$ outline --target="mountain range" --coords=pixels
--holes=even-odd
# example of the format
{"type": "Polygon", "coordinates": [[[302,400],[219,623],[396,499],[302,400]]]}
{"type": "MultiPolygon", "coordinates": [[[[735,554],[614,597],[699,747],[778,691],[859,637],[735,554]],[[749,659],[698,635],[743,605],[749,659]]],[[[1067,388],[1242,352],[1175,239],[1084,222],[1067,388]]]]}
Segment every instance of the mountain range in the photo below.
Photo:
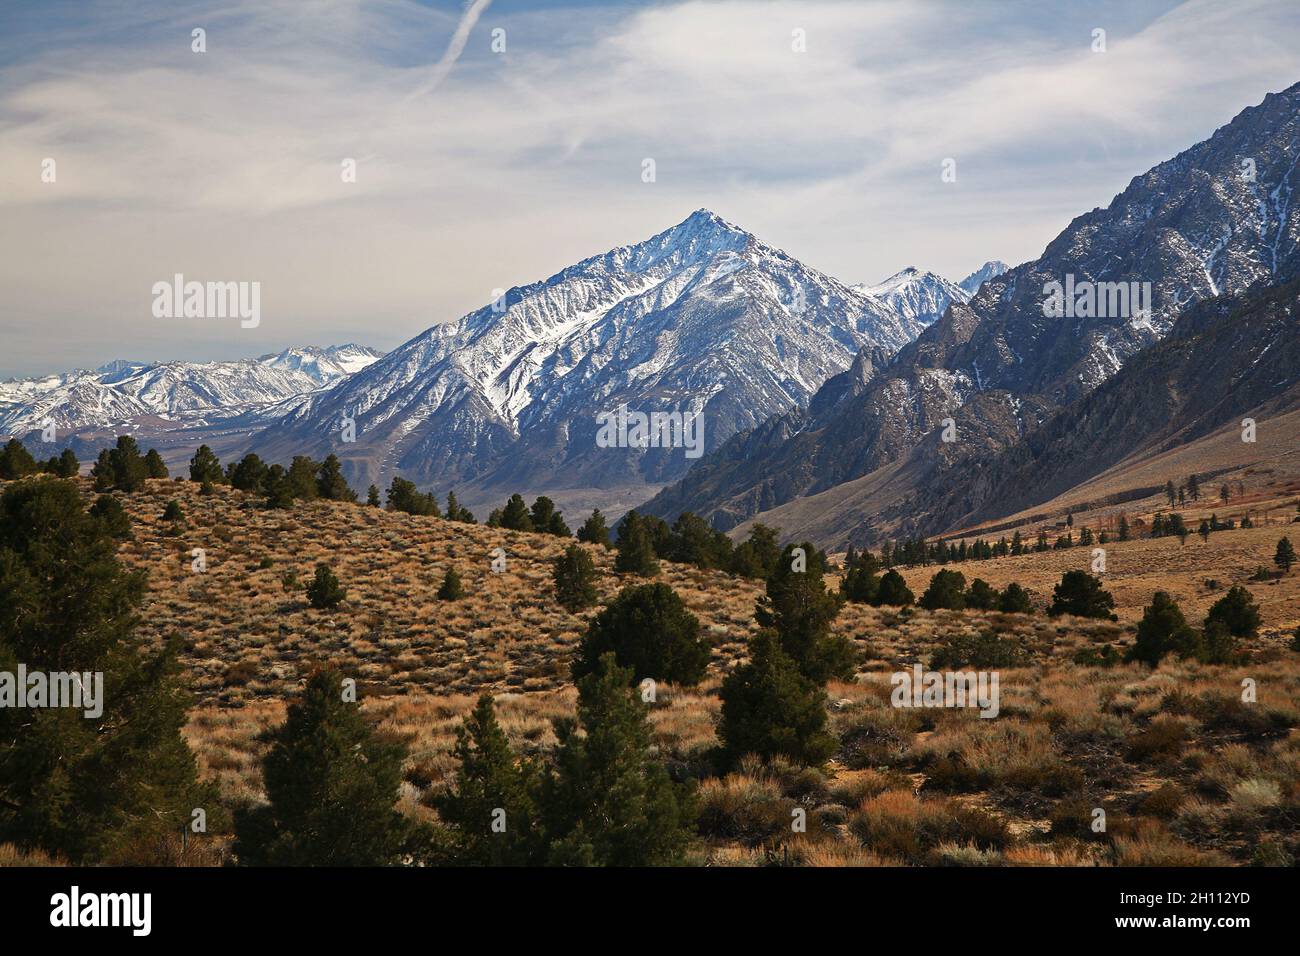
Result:
{"type": "Polygon", "coordinates": [[[204,440],[227,456],[254,451],[270,461],[337,453],[354,487],[401,475],[477,508],[498,504],[513,492],[550,495],[566,507],[601,507],[616,516],[634,505],[669,519],[689,510],[736,534],[760,520],[825,546],[946,533],[1038,504],[1129,456],[1196,439],[1262,402],[1275,411],[1294,400],[1294,284],[1300,270],[1300,214],[1293,200],[1300,139],[1300,84],[1243,111],[1206,140],[1136,177],[1108,205],[1078,216],[1033,260],[1014,267],[992,260],[958,283],[911,266],[876,284],[845,285],[704,208],[649,239],[592,256],[450,322],[433,326],[387,354],[355,345],[296,349],[239,362],[110,363],[97,369],[0,384],[0,433],[29,434],[49,420],[93,446],[124,426],[155,436],[174,461],[204,440]],[[602,421],[652,416],[696,426],[698,444],[603,431],[602,421]],[[1209,368],[1222,379],[1198,381],[1197,370],[1209,368]]]}
{"type": "Polygon", "coordinates": [[[378,359],[383,353],[366,347],[351,344],[325,348],[301,347],[246,360],[201,363],[178,361],[151,363],[116,360],[93,370],[79,370],[41,377],[0,382],[0,434],[23,435],[42,430],[49,421],[61,432],[144,424],[144,418],[156,429],[200,426],[241,416],[281,414],[280,403],[332,386],[378,359]]]}
{"type": "Polygon", "coordinates": [[[500,300],[450,323],[429,329],[329,392],[313,395],[258,436],[252,447],[266,459],[296,453],[339,453],[349,479],[360,486],[399,473],[429,487],[454,487],[464,502],[497,501],[520,489],[571,499],[576,495],[617,512],[685,474],[694,460],[683,447],[600,447],[598,416],[626,406],[631,412],[697,414],[705,453],[776,415],[809,402],[826,380],[850,368],[864,349],[890,354],[913,340],[931,318],[918,308],[902,309],[884,293],[848,287],[703,208],[659,235],[584,260],[542,281],[509,289],[500,300]],[[356,422],[357,441],[341,446],[338,425],[346,417],[356,422]]]}
{"type": "MultiPolygon", "coordinates": [[[[1292,201],[1300,139],[1300,84],[1244,111],[1205,141],[1135,178],[1108,206],[1077,217],[1035,260],[983,281],[968,303],[957,302],[891,359],[872,354],[849,380],[833,377],[805,408],[794,409],[736,436],[645,506],[649,512],[668,517],[689,509],[728,529],[761,515],[790,533],[805,529],[821,544],[870,543],[888,535],[931,534],[951,530],[967,509],[935,503],[983,487],[988,464],[1052,420],[1063,436],[1086,407],[1077,404],[1118,373],[1130,359],[1164,339],[1187,310],[1210,298],[1235,296],[1295,278],[1300,268],[1300,214],[1292,201]],[[1067,305],[1056,296],[1060,288],[1090,291],[1067,305]],[[1123,307],[1119,291],[1141,291],[1123,307]]],[[[1019,501],[1043,500],[1050,488],[1028,483],[1011,496],[1019,501]]],[[[976,493],[969,503],[983,514],[1007,506],[976,493]]],[[[1266,341],[1240,341],[1237,346],[1251,355],[1263,352],[1266,341]]],[[[1161,412],[1153,407],[1143,412],[1156,428],[1161,412]]],[[[1075,478],[1091,465],[1086,459],[1076,466],[1075,478]]]]}

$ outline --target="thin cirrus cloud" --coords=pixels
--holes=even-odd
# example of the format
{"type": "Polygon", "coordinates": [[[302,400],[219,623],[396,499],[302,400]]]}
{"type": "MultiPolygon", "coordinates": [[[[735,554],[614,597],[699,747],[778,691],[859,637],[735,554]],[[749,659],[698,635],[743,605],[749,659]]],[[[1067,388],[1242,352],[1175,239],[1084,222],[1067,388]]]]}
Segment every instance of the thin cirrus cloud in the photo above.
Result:
{"type": "Polygon", "coordinates": [[[704,205],[818,268],[850,282],[874,281],[910,263],[959,278],[988,258],[1030,259],[1075,215],[1108,201],[1133,176],[1206,136],[1245,107],[1292,83],[1300,16],[1283,0],[1071,4],[753,2],[531,4],[508,0],[426,4],[385,0],[301,3],[251,0],[221,6],[149,1],[96,5],[74,22],[36,5],[0,37],[0,318],[0,375],[42,372],[115,358],[232,358],[296,344],[355,340],[385,348],[485,303],[495,288],[534,281],[590,254],[647,237],[704,205]],[[197,279],[258,280],[263,287],[263,322],[254,331],[210,321],[153,319],[148,289],[178,271],[197,279]],[[190,52],[190,30],[207,30],[207,53],[190,52]],[[39,179],[46,156],[57,160],[57,183],[39,179]],[[957,161],[957,183],[939,179],[944,158],[957,161]],[[339,164],[357,160],[357,182],[343,183],[339,164]],[[641,182],[641,162],[656,160],[657,182],[641,182]],[[505,52],[491,50],[493,29],[505,30],[505,52]],[[1095,29],[1106,30],[1106,52],[1092,51],[1095,29]],[[807,52],[792,49],[799,30],[807,52]]]}

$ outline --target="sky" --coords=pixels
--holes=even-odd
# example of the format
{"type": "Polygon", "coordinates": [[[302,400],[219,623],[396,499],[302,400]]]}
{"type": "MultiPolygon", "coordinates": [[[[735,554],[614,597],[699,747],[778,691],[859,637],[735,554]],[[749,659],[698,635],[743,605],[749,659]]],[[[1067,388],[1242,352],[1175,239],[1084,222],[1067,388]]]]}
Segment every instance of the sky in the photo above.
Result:
{"type": "Polygon", "coordinates": [[[1119,2],[851,2],[738,0],[674,3],[362,0],[108,0],[93,2],[0,0],[0,379],[129,360],[238,359],[297,345],[354,342],[386,349],[490,302],[495,290],[543,279],[580,259],[657,234],[703,206],[845,283],[876,282],[910,264],[958,280],[987,260],[1029,261],[1076,216],[1107,203],[1135,176],[1208,136],[1243,109],[1299,80],[1300,6],[1292,0],[1123,0],[1119,2]],[[261,320],[252,329],[231,318],[155,318],[153,286],[180,273],[189,281],[260,282],[261,320]],[[355,160],[356,181],[344,181],[344,161],[355,160]],[[205,51],[194,51],[193,30],[204,30],[205,51]]]}

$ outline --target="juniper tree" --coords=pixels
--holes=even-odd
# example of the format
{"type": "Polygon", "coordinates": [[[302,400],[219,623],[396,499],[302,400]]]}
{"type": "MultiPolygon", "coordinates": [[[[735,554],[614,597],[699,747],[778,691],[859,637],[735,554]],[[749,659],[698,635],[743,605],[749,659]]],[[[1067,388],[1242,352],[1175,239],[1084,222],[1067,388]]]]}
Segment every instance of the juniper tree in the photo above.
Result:
{"type": "Polygon", "coordinates": [[[595,585],[596,574],[594,564],[585,548],[575,543],[568,546],[563,554],[556,559],[553,566],[553,575],[558,602],[569,611],[574,612],[594,605],[598,597],[595,585]]]}
{"type": "Polygon", "coordinates": [[[368,489],[367,498],[367,505],[373,507],[381,507],[382,504],[378,487],[374,484],[371,484],[368,489]]]}
{"type": "Polygon", "coordinates": [[[618,665],[629,669],[630,679],[637,681],[645,679],[691,685],[703,680],[710,655],[709,647],[699,636],[699,622],[668,584],[657,583],[624,588],[610,605],[598,613],[589,625],[572,664],[572,674],[575,681],[595,671],[601,658],[612,652],[618,665]]]}
{"type": "Polygon", "coordinates": [[[597,508],[580,528],[576,536],[579,541],[602,546],[606,548],[610,547],[610,539],[604,516],[597,508]]]}
{"type": "Polygon", "coordinates": [[[380,737],[367,725],[356,704],[344,700],[341,676],[333,670],[319,670],[311,675],[301,698],[289,706],[286,721],[271,733],[272,745],[262,764],[268,804],[236,812],[234,854],[241,865],[300,866],[380,866],[401,863],[415,835],[415,829],[395,808],[406,747],[397,741],[380,737]]]}
{"type": "Polygon", "coordinates": [[[782,650],[780,641],[774,631],[764,628],[749,641],[749,660],[735,669],[724,679],[720,693],[722,701],[719,734],[732,762],[749,753],[767,758],[783,756],[805,765],[820,765],[835,752],[837,741],[828,731],[824,688],[801,673],[797,663],[782,650]]]}
{"type": "Polygon", "coordinates": [[[655,753],[646,706],[631,687],[632,671],[618,667],[612,654],[605,654],[594,670],[578,680],[577,719],[563,718],[553,722],[558,743],[552,768],[543,779],[542,795],[549,864],[568,865],[647,866],[679,863],[691,838],[697,806],[690,785],[674,783],[655,753]]]}
{"type": "Polygon", "coordinates": [[[33,481],[9,486],[0,496],[0,671],[14,673],[21,662],[30,672],[104,674],[97,715],[85,717],[88,707],[0,708],[0,842],[58,854],[75,863],[147,862],[169,834],[178,837],[195,807],[215,807],[214,793],[197,784],[196,763],[182,735],[188,703],[178,678],[179,637],[158,646],[137,636],[138,613],[145,591],[144,575],[123,568],[106,521],[87,512],[74,484],[61,481],[33,481]]]}

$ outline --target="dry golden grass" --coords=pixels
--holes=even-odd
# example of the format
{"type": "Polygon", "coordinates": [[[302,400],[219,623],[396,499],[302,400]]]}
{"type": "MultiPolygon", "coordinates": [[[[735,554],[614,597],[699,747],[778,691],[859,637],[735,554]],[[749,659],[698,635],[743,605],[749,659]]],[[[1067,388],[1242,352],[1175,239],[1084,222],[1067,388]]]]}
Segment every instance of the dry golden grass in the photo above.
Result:
{"type": "MultiPolygon", "coordinates": [[[[1150,865],[1283,863],[1300,857],[1300,657],[1284,645],[1300,618],[1299,571],[1277,584],[1249,584],[1263,608],[1265,627],[1244,665],[1212,666],[1170,659],[1153,671],[1133,664],[1088,668],[1072,662],[1080,648],[1132,642],[1132,625],[1156,588],[1174,591],[1194,623],[1220,592],[1270,560],[1280,529],[1271,527],[1199,538],[1144,540],[1109,545],[1106,584],[1116,596],[1119,622],[846,605],[835,625],[859,650],[859,675],[827,687],[831,724],[842,748],[824,771],[751,761],[718,777],[715,754],[719,680],[743,653],[761,583],[663,562],[663,576],[697,616],[714,651],[709,677],[697,688],[660,687],[650,715],[660,750],[677,772],[700,779],[701,835],[689,861],[703,865],[1150,865]],[[991,722],[966,711],[893,709],[889,673],[921,660],[955,637],[991,631],[1016,639],[1026,649],[1026,665],[1001,671],[1001,715],[991,722]],[[1097,807],[1106,812],[1108,831],[1094,834],[1088,826],[1097,807]],[[1256,703],[1240,700],[1245,679],[1255,682],[1256,703]],[[795,810],[803,810],[804,832],[791,828],[795,810]]],[[[414,816],[433,816],[425,799],[450,781],[456,728],[481,691],[494,693],[503,726],[518,752],[539,754],[554,742],[551,721],[575,708],[567,665],[591,612],[574,616],[554,604],[549,565],[566,541],[322,501],[278,512],[225,487],[204,498],[191,482],[152,482],[143,492],[121,497],[134,522],[135,539],[122,548],[126,563],[149,572],[150,586],[143,626],[151,637],[183,636],[187,671],[198,700],[186,732],[205,776],[215,780],[228,807],[259,799],[266,730],[284,720],[285,705],[314,661],[332,661],[358,680],[364,714],[410,746],[399,807],[414,816]],[[334,612],[313,610],[301,590],[320,560],[333,566],[350,595],[334,612]],[[458,602],[439,602],[433,595],[451,565],[460,571],[469,596],[458,602]],[[160,514],[173,497],[186,513],[184,527],[174,535],[160,514]],[[206,549],[207,573],[190,571],[191,548],[206,549]],[[491,552],[499,546],[508,554],[505,573],[490,572],[491,552]],[[295,573],[299,586],[285,590],[283,573],[295,573]]],[[[1017,580],[1045,602],[1062,571],[1082,565],[1084,549],[962,564],[961,571],[999,586],[1017,580]]],[[[612,553],[592,548],[603,601],[627,584],[612,573],[612,553]]],[[[935,569],[904,571],[918,595],[935,569]]]]}

